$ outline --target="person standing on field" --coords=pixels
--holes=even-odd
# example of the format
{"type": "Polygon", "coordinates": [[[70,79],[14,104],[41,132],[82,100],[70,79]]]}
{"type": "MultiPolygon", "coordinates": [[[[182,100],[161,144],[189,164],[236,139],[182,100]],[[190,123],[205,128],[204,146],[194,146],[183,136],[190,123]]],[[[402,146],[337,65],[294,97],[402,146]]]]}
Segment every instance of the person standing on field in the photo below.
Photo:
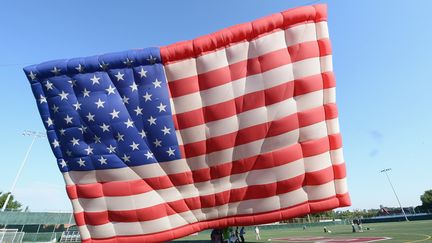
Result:
{"type": "Polygon", "coordinates": [[[256,238],[256,240],[261,240],[260,233],[260,231],[257,225],[255,228],[256,238]]]}
{"type": "Polygon", "coordinates": [[[241,242],[244,243],[245,242],[244,235],[246,232],[245,233],[245,229],[243,226],[240,230],[239,234],[241,242]]]}

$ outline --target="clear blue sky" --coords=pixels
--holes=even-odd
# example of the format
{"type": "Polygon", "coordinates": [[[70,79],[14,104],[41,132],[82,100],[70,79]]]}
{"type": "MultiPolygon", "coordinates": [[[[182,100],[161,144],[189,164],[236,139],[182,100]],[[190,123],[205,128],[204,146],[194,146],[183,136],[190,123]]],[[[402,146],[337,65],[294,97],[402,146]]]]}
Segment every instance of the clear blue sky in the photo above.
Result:
{"type": "MultiPolygon", "coordinates": [[[[334,67],[337,80],[337,94],[348,175],[348,181],[354,209],[365,208],[376,208],[381,204],[395,207],[397,203],[383,174],[377,172],[384,167],[392,167],[391,178],[404,206],[414,206],[420,204],[419,196],[426,190],[432,188],[432,160],[430,155],[432,150],[431,110],[432,70],[432,33],[430,12],[432,1],[340,1],[327,1],[329,12],[329,29],[333,45],[334,67]]],[[[293,7],[307,4],[315,1],[140,1],[80,1],[26,1],[2,1],[0,8],[0,77],[3,88],[0,97],[0,155],[0,190],[8,190],[31,139],[20,135],[24,129],[44,131],[30,87],[22,70],[24,66],[54,59],[77,57],[151,46],[161,46],[197,37],[236,24],[245,22],[293,7]]],[[[65,191],[64,183],[46,138],[36,143],[17,186],[16,195],[19,200],[34,210],[71,210],[65,191]]]]}

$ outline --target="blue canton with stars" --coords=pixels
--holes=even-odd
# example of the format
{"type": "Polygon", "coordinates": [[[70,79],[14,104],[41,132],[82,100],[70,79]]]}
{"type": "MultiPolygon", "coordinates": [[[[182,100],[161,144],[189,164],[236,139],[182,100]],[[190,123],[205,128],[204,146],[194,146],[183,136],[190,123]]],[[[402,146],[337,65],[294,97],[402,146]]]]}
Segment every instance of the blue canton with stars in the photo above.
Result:
{"type": "Polygon", "coordinates": [[[81,171],[118,168],[123,167],[170,161],[181,158],[173,121],[167,84],[158,48],[148,48],[146,49],[129,51],[75,59],[53,61],[27,67],[24,70],[31,84],[43,122],[47,130],[47,135],[61,171],[81,171]]]}

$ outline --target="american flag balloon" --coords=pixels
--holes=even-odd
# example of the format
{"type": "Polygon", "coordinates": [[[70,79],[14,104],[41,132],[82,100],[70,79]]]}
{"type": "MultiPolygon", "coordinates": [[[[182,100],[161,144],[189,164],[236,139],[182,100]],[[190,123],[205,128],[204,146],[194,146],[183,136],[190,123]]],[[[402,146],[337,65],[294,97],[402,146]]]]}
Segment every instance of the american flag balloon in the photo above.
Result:
{"type": "Polygon", "coordinates": [[[266,223],[350,205],[335,97],[335,84],[325,5],[314,5],[289,10],[247,23],[234,26],[196,39],[158,48],[148,48],[88,57],[52,61],[23,68],[29,80],[59,168],[63,175],[83,242],[147,242],[164,241],[185,236],[203,229],[266,223]]]}

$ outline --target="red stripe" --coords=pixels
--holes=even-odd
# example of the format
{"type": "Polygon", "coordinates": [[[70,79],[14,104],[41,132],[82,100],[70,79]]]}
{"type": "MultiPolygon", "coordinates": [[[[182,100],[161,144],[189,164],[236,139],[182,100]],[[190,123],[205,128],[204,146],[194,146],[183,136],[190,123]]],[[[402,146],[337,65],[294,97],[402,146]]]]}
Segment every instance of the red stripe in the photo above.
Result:
{"type": "Polygon", "coordinates": [[[198,109],[174,115],[173,117],[176,122],[176,129],[180,130],[236,115],[243,112],[265,106],[275,104],[284,100],[302,95],[323,89],[323,83],[330,88],[335,87],[330,85],[335,83],[331,81],[334,75],[326,73],[307,77],[286,83],[264,90],[258,91],[241,96],[234,99],[198,109]]]}
{"type": "Polygon", "coordinates": [[[320,53],[320,45],[326,46],[326,42],[324,38],[323,40],[305,42],[291,46],[286,49],[282,49],[268,53],[258,57],[253,58],[210,71],[201,74],[176,80],[169,80],[170,93],[173,98],[201,91],[222,85],[241,78],[262,73],[278,67],[310,58],[331,55],[331,49],[324,49],[320,53]]]}
{"type": "Polygon", "coordinates": [[[202,230],[214,228],[223,228],[234,225],[244,226],[269,223],[285,219],[328,210],[338,207],[349,206],[350,204],[350,199],[348,193],[344,194],[339,194],[334,197],[327,198],[319,200],[309,201],[278,210],[256,214],[249,214],[232,216],[198,222],[161,232],[143,235],[119,236],[97,239],[82,239],[82,243],[130,243],[153,242],[163,242],[171,240],[171,239],[180,238],[202,230]]]}
{"type": "MultiPolygon", "coordinates": [[[[325,138],[316,140],[313,140],[317,142],[306,142],[279,149],[278,150],[223,164],[201,169],[156,177],[139,180],[123,181],[114,181],[106,183],[102,182],[82,185],[70,185],[66,187],[70,199],[85,198],[95,198],[105,196],[129,196],[144,193],[153,190],[157,190],[208,181],[231,175],[243,173],[255,170],[264,169],[282,165],[295,161],[303,157],[308,157],[318,155],[330,151],[329,138],[325,138]],[[312,150],[309,147],[312,143],[316,148],[312,150]]],[[[340,169],[335,169],[336,175],[342,175],[336,172],[340,169]]],[[[342,147],[335,147],[331,150],[335,150],[342,147]]]]}
{"type": "Polygon", "coordinates": [[[132,180],[130,181],[116,181],[96,183],[87,184],[69,185],[66,186],[66,190],[68,195],[70,199],[85,198],[96,198],[106,196],[127,196],[139,194],[147,192],[153,190],[144,180],[132,180]]]}
{"type": "Polygon", "coordinates": [[[270,32],[279,29],[286,29],[290,27],[308,22],[318,22],[327,20],[326,9],[326,5],[315,5],[313,6],[307,6],[289,10],[269,16],[247,23],[236,25],[205,36],[200,37],[193,40],[176,43],[165,47],[160,48],[162,61],[165,65],[172,62],[190,58],[195,58],[209,52],[213,52],[221,48],[224,48],[239,42],[245,41],[249,41],[270,32]]]}
{"type": "Polygon", "coordinates": [[[332,166],[319,171],[307,173],[286,180],[260,185],[253,185],[241,188],[233,189],[214,194],[183,199],[171,202],[164,203],[150,207],[133,210],[124,210],[96,212],[84,212],[76,214],[77,223],[84,223],[88,225],[100,225],[112,222],[139,222],[153,220],[171,215],[199,209],[210,208],[246,200],[258,199],[262,199],[290,192],[305,186],[311,185],[315,186],[327,183],[333,180],[333,169],[332,166]]]}

